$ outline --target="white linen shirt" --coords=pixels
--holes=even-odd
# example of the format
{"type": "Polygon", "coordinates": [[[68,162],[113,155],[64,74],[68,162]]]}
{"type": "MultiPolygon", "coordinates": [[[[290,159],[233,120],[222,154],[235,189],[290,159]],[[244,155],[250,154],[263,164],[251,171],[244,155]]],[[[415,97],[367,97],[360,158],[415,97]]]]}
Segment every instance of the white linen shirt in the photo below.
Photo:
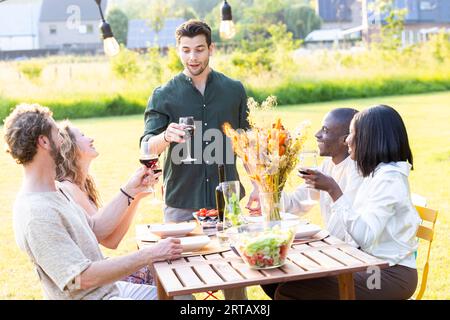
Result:
{"type": "Polygon", "coordinates": [[[371,175],[364,179],[352,204],[345,193],[335,202],[331,206],[332,213],[330,223],[341,224],[362,250],[378,258],[388,261],[390,266],[399,265],[416,268],[416,263],[414,255],[418,245],[416,233],[421,220],[411,201],[408,177],[411,166],[406,162],[393,162],[389,163],[380,163],[371,175]]]}
{"type": "MultiPolygon", "coordinates": [[[[307,189],[306,184],[301,184],[293,193],[282,193],[282,199],[284,207],[284,211],[301,216],[307,213],[313,206],[309,205],[303,205],[302,201],[306,200],[308,195],[307,193],[309,189],[311,199],[318,200],[320,204],[320,208],[322,217],[327,230],[334,236],[355,246],[357,245],[351,242],[351,238],[348,234],[346,235],[345,229],[341,223],[337,224],[336,223],[330,224],[331,210],[331,205],[333,201],[327,192],[308,188],[307,189]]],[[[360,185],[364,178],[358,173],[356,163],[348,157],[338,164],[334,164],[331,158],[326,158],[319,167],[318,170],[324,174],[332,177],[337,183],[350,202],[352,202],[360,185]]]]}

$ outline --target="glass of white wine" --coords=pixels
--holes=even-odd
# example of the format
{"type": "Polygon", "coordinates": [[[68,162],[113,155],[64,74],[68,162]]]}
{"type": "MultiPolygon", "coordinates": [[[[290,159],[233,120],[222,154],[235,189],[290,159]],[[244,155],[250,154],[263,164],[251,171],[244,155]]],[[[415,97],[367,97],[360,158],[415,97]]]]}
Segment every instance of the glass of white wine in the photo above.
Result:
{"type": "MultiPolygon", "coordinates": [[[[311,150],[309,151],[304,151],[300,153],[299,158],[299,162],[298,169],[300,173],[305,175],[309,174],[304,169],[317,170],[318,165],[317,162],[318,155],[317,151],[311,150]]],[[[306,199],[301,201],[300,204],[304,206],[312,206],[318,203],[317,202],[317,201],[311,198],[311,191],[308,187],[307,190],[307,197],[306,199]]]]}

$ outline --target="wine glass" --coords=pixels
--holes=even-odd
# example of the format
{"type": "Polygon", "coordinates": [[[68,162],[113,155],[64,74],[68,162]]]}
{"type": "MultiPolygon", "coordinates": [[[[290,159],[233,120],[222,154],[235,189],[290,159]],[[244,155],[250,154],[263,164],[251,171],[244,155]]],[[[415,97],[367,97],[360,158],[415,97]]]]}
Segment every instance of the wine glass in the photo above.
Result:
{"type": "Polygon", "coordinates": [[[191,157],[191,140],[194,134],[195,128],[194,118],[191,116],[187,116],[189,117],[180,117],[179,120],[179,124],[184,126],[185,136],[187,147],[187,157],[184,159],[180,161],[184,162],[191,162],[196,161],[196,159],[191,157]]]}
{"type": "MultiPolygon", "coordinates": [[[[307,169],[316,170],[318,166],[317,162],[317,158],[318,156],[317,151],[312,150],[310,151],[304,151],[300,153],[299,158],[299,163],[298,168],[300,173],[305,175],[309,174],[303,170],[307,169]]],[[[311,189],[307,188],[307,197],[305,200],[301,201],[301,204],[305,206],[311,206],[317,203],[317,201],[311,198],[310,190],[311,189]]]]}
{"type": "MultiPolygon", "coordinates": [[[[140,163],[151,169],[155,174],[163,171],[161,170],[158,165],[159,156],[155,145],[151,144],[147,141],[141,143],[140,154],[140,160],[139,158],[140,163]]],[[[151,202],[157,204],[163,202],[157,198],[156,193],[155,187],[149,187],[147,191],[153,193],[153,198],[151,202]]]]}

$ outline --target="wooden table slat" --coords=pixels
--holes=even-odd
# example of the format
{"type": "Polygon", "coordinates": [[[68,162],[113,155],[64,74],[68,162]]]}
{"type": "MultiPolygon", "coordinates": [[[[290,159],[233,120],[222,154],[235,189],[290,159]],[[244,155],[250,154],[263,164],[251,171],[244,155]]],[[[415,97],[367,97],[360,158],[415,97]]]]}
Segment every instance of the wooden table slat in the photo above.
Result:
{"type": "Polygon", "coordinates": [[[189,261],[185,260],[186,259],[182,257],[182,258],[174,260],[171,260],[172,265],[184,265],[189,261]]]}
{"type": "Polygon", "coordinates": [[[292,262],[288,259],[286,259],[285,264],[280,268],[287,274],[298,274],[305,273],[305,270],[300,267],[292,262]]]}
{"type": "Polygon", "coordinates": [[[319,250],[315,251],[311,250],[312,251],[307,251],[303,253],[304,255],[313,260],[322,266],[326,268],[338,268],[343,266],[345,265],[339,262],[320,252],[319,250]]]}
{"type": "Polygon", "coordinates": [[[191,256],[186,258],[189,262],[198,261],[205,261],[205,258],[202,256],[191,256]]]}
{"type": "Polygon", "coordinates": [[[262,269],[261,271],[264,275],[269,276],[273,276],[271,277],[278,276],[284,276],[287,274],[284,272],[279,268],[275,268],[273,269],[262,269]]]}
{"type": "Polygon", "coordinates": [[[330,244],[338,245],[341,244],[345,244],[345,242],[331,235],[330,236],[324,239],[323,242],[330,244]]]}
{"type": "Polygon", "coordinates": [[[197,275],[193,270],[191,267],[185,266],[175,266],[175,268],[174,269],[179,278],[185,286],[190,287],[194,286],[203,285],[204,283],[197,275]]]}
{"type": "Polygon", "coordinates": [[[170,265],[163,266],[159,266],[159,268],[155,263],[155,266],[157,269],[158,276],[159,280],[159,282],[163,284],[164,287],[166,292],[180,290],[184,288],[183,284],[182,284],[174,273],[170,265]]]}
{"type": "Polygon", "coordinates": [[[321,251],[325,254],[335,259],[348,266],[353,266],[362,264],[361,263],[361,261],[357,259],[352,256],[347,254],[343,251],[339,250],[335,248],[323,248],[321,251]]]}
{"type": "Polygon", "coordinates": [[[322,241],[315,241],[317,242],[312,242],[308,244],[311,247],[324,247],[328,246],[328,244],[322,241]]]}
{"type": "Polygon", "coordinates": [[[232,251],[225,251],[227,252],[223,252],[221,255],[226,258],[230,258],[239,257],[232,251]]]}
{"type": "Polygon", "coordinates": [[[344,247],[340,248],[341,250],[354,257],[358,259],[363,261],[365,263],[374,263],[380,260],[376,258],[372,256],[371,256],[364,252],[353,247],[349,246],[348,247],[344,247]]]}
{"type": "Polygon", "coordinates": [[[241,280],[245,279],[230,265],[231,264],[225,263],[216,262],[212,264],[213,267],[220,276],[227,281],[232,281],[241,280]]]}
{"type": "Polygon", "coordinates": [[[212,254],[204,255],[204,258],[207,260],[222,260],[223,258],[224,257],[220,254],[216,253],[217,254],[212,254]]]}
{"type": "Polygon", "coordinates": [[[265,275],[254,269],[249,268],[241,259],[241,262],[231,262],[231,265],[242,275],[247,279],[261,279],[265,278],[265,275]]]}
{"type": "Polygon", "coordinates": [[[311,247],[306,244],[300,244],[296,245],[293,245],[292,248],[298,251],[302,251],[310,249],[311,247]]]}
{"type": "Polygon", "coordinates": [[[210,265],[201,265],[193,267],[194,269],[201,278],[206,284],[215,284],[224,283],[223,279],[220,277],[210,265]]]}
{"type": "Polygon", "coordinates": [[[289,254],[288,259],[290,260],[303,269],[309,271],[321,269],[323,269],[323,267],[314,261],[310,259],[301,253],[300,253],[289,254]]]}

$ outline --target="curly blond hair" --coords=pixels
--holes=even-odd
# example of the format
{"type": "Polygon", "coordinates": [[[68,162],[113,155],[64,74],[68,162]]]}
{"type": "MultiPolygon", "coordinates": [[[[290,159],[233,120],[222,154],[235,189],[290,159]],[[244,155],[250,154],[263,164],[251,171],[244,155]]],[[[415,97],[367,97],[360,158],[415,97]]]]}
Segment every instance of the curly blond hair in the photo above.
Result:
{"type": "Polygon", "coordinates": [[[98,209],[101,205],[100,196],[92,176],[88,174],[85,181],[82,181],[82,177],[79,165],[79,151],[74,134],[71,130],[73,126],[70,121],[66,120],[59,125],[63,140],[60,150],[62,160],[58,165],[56,171],[56,178],[59,182],[66,180],[76,184],[80,189],[86,193],[89,198],[98,209]]]}
{"type": "Polygon", "coordinates": [[[6,151],[8,153],[13,157],[18,164],[24,165],[32,161],[37,152],[37,139],[42,135],[47,137],[52,141],[51,133],[52,127],[51,116],[52,118],[52,113],[49,109],[38,104],[29,104],[23,103],[16,106],[10,114],[4,121],[4,138],[7,144],[6,151]]]}

